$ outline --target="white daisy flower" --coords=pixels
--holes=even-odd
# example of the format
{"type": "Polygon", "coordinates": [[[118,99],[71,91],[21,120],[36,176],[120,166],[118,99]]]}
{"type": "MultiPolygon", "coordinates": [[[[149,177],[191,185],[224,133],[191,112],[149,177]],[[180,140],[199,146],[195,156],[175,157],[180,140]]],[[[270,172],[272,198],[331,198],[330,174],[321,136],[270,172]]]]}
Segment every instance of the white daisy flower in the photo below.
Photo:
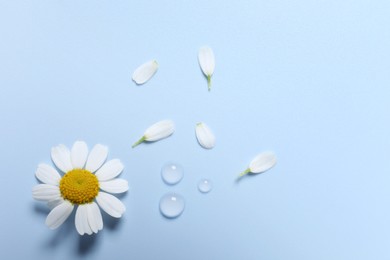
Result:
{"type": "Polygon", "coordinates": [[[77,230],[80,235],[96,233],[103,228],[102,216],[98,205],[108,214],[115,218],[120,218],[125,211],[125,206],[119,199],[108,193],[122,193],[128,191],[128,182],[123,179],[116,178],[122,171],[124,167],[118,159],[114,159],[106,162],[108,152],[108,148],[100,144],[95,145],[89,153],[88,148],[86,143],[82,141],[76,141],[70,151],[66,146],[61,144],[52,148],[51,153],[52,160],[56,166],[65,175],[61,176],[57,170],[48,164],[39,164],[38,168],[35,175],[43,184],[36,185],[33,189],[33,198],[37,200],[47,202],[48,206],[52,209],[46,219],[46,225],[51,229],[55,229],[65,222],[76,206],[75,225],[77,230]]]}

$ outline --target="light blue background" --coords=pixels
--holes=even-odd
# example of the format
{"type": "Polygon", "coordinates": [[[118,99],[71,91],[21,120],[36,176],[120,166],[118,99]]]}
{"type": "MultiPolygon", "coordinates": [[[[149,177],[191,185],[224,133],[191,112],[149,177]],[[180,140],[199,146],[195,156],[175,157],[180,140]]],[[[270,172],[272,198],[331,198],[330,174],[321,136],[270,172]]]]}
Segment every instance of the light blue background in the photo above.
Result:
{"type": "Polygon", "coordinates": [[[390,188],[390,115],[389,108],[390,86],[390,0],[365,0],[292,1],[288,0],[214,1],[118,1],[0,0],[0,137],[1,151],[0,228],[1,232],[0,259],[307,259],[390,259],[390,188]],[[33,173],[40,162],[50,163],[50,148],[60,143],[70,146],[78,139],[86,140],[91,148],[97,142],[110,147],[109,158],[121,158],[126,168],[121,176],[129,181],[131,189],[122,199],[127,207],[126,215],[119,221],[105,220],[105,228],[97,236],[80,238],[75,229],[72,216],[62,228],[51,232],[44,223],[48,208],[31,198],[31,189],[37,182],[33,173]],[[131,145],[149,125],[163,119],[173,119],[177,126],[173,136],[160,142],[131,149],[131,145]],[[235,178],[248,164],[255,155],[264,150],[274,150],[278,157],[278,166],[263,174],[248,177],[235,184],[235,178]],[[162,218],[158,208],[159,198],[168,191],[180,192],[186,198],[186,210],[174,221],[162,218]],[[210,94],[197,62],[197,50],[206,43],[214,49],[217,64],[210,94]],[[133,70],[149,59],[158,59],[160,69],[148,84],[137,86],[130,80],[133,70]],[[178,185],[171,187],[161,182],[160,169],[169,159],[181,163],[185,169],[185,177],[178,185]],[[205,121],[216,134],[217,144],[214,150],[204,150],[195,142],[194,127],[198,121],[205,121]],[[196,191],[196,183],[203,177],[211,178],[215,186],[207,196],[196,191]]]}

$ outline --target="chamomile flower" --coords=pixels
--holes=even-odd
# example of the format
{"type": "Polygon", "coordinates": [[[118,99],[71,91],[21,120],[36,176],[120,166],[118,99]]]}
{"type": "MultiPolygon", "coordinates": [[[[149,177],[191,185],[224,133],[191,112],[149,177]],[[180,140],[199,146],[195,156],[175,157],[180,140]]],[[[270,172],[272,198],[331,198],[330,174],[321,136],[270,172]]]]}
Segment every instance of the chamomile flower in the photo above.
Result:
{"type": "Polygon", "coordinates": [[[52,148],[51,153],[52,160],[57,168],[63,173],[62,177],[57,170],[48,164],[39,164],[35,175],[42,183],[35,186],[32,191],[34,199],[41,201],[47,202],[48,206],[52,208],[46,219],[46,225],[51,229],[55,229],[63,224],[76,207],[75,224],[77,231],[80,235],[96,233],[103,228],[103,222],[101,212],[98,206],[108,214],[115,218],[120,218],[125,211],[125,206],[119,199],[108,193],[122,193],[128,191],[128,182],[123,179],[116,178],[122,171],[124,167],[118,159],[114,159],[106,162],[108,152],[108,148],[100,144],[95,145],[89,153],[87,145],[84,141],[76,141],[70,151],[65,145],[59,145],[52,148]]]}

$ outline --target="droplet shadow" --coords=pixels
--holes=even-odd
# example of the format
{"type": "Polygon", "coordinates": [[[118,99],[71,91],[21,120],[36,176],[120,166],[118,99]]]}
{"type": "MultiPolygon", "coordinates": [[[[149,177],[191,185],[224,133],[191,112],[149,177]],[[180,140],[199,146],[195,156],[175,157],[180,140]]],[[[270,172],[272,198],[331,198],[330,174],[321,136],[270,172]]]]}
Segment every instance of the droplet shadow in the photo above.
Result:
{"type": "Polygon", "coordinates": [[[173,222],[177,221],[177,219],[181,217],[184,212],[177,216],[173,217],[169,217],[165,216],[160,210],[160,213],[161,219],[167,222],[173,222]]]}

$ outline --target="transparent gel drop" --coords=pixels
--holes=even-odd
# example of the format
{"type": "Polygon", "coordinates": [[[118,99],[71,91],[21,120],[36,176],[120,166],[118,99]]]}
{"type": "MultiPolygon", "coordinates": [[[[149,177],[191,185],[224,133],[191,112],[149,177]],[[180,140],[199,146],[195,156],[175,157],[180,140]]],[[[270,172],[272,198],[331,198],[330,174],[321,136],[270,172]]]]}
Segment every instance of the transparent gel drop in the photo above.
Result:
{"type": "Polygon", "coordinates": [[[203,179],[199,181],[198,186],[199,191],[203,193],[207,193],[211,191],[212,187],[212,184],[210,180],[206,179],[203,179]]]}
{"type": "Polygon", "coordinates": [[[179,164],[171,162],[164,165],[161,170],[161,175],[164,182],[170,185],[172,185],[176,184],[181,181],[181,180],[183,177],[183,167],[179,164]]]}
{"type": "Polygon", "coordinates": [[[166,193],[160,200],[160,210],[163,215],[168,218],[174,218],[179,216],[183,211],[185,206],[185,202],[183,197],[179,194],[175,193],[166,193]]]}

